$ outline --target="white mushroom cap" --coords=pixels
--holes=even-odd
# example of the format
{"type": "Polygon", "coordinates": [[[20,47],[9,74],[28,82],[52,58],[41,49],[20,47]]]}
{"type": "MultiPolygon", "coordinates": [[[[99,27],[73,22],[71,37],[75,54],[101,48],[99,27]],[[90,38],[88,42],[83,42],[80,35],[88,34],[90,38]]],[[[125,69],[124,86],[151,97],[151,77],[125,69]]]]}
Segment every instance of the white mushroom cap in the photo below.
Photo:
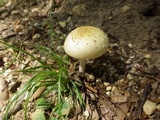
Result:
{"type": "Polygon", "coordinates": [[[84,72],[85,71],[85,67],[86,59],[93,59],[101,56],[107,51],[109,42],[108,36],[101,30],[98,28],[90,26],[81,26],[83,27],[79,27],[70,32],[65,41],[64,45],[64,49],[66,53],[70,56],[75,58],[80,59],[80,65],[79,70],[80,72],[84,72]]]}
{"type": "Polygon", "coordinates": [[[70,32],[70,33],[67,37],[64,44],[64,49],[66,53],[72,57],[79,59],[91,59],[99,57],[104,54],[107,50],[109,42],[107,35],[101,30],[98,28],[90,26],[81,26],[83,27],[79,27],[70,32]]]}

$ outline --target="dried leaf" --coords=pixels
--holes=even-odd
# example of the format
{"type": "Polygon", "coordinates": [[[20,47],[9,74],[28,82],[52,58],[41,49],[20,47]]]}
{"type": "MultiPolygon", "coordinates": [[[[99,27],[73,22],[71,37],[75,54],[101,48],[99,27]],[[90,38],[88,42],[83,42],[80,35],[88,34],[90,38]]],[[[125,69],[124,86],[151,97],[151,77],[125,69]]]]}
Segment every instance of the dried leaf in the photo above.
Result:
{"type": "Polygon", "coordinates": [[[117,106],[116,107],[116,114],[118,115],[114,116],[114,120],[124,120],[125,118],[126,117],[127,117],[128,108],[127,103],[123,103],[125,104],[121,104],[117,106]]]}
{"type": "Polygon", "coordinates": [[[0,101],[3,101],[8,99],[9,97],[9,93],[8,88],[7,81],[3,80],[5,79],[0,78],[0,101]]]}

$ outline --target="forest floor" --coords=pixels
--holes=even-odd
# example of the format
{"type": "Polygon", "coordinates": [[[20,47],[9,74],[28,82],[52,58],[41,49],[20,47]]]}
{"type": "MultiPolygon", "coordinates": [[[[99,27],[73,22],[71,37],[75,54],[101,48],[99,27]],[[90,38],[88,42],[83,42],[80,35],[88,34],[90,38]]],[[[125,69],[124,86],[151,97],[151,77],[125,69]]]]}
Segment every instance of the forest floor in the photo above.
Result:
{"type": "MultiPolygon", "coordinates": [[[[83,77],[75,72],[71,76],[82,80],[87,90],[85,100],[86,106],[83,112],[73,112],[68,119],[73,120],[83,120],[84,118],[88,120],[160,120],[160,1],[156,0],[78,0],[48,0],[44,1],[38,0],[32,1],[30,0],[26,2],[22,1],[18,3],[13,0],[10,4],[0,7],[0,35],[1,39],[11,45],[16,46],[44,59],[44,55],[37,54],[33,47],[36,45],[43,45],[50,47],[51,45],[46,34],[49,30],[50,26],[48,24],[51,19],[56,36],[52,35],[56,39],[54,48],[59,52],[59,47],[58,43],[62,46],[68,33],[76,27],[88,25],[97,27],[103,30],[109,36],[110,45],[106,54],[99,58],[89,61],[86,66],[86,71],[83,77]],[[53,9],[51,9],[52,2],[54,2],[53,9]],[[151,102],[150,106],[146,101],[151,102]],[[150,107],[145,108],[145,104],[150,107]],[[148,114],[146,111],[152,112],[148,114]]],[[[13,63],[9,67],[1,76],[8,82],[11,95],[23,86],[25,83],[31,76],[24,75],[20,73],[14,73],[13,70],[19,70],[25,68],[24,63],[28,63],[32,66],[36,66],[38,63],[24,56],[20,53],[16,53],[13,49],[1,49],[0,54],[0,67],[2,72],[5,68],[6,64],[13,62],[13,60],[18,59],[18,61],[13,63]],[[20,83],[13,84],[20,78],[22,79],[20,83]]],[[[17,120],[23,120],[22,110],[19,110],[13,114],[17,120]]],[[[73,71],[72,66],[77,64],[77,60],[71,58],[71,71],[73,71]]],[[[35,109],[30,111],[29,115],[32,115],[35,109]]],[[[76,107],[74,111],[80,111],[76,107]]],[[[28,118],[34,120],[31,116],[28,118]]],[[[3,44],[0,47],[3,48],[3,44]]]]}

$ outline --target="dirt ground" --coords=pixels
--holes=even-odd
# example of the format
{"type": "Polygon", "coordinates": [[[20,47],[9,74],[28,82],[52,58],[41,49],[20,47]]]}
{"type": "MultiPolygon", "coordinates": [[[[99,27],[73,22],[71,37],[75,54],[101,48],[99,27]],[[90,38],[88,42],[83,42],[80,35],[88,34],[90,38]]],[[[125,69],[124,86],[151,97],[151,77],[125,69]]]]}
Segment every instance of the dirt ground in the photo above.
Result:
{"type": "MultiPolygon", "coordinates": [[[[76,73],[71,76],[76,79],[77,77],[83,81],[87,89],[88,89],[86,94],[87,98],[86,101],[87,105],[85,110],[85,114],[71,115],[70,120],[83,119],[82,115],[88,120],[160,120],[160,108],[157,107],[160,103],[160,0],[63,0],[55,0],[56,8],[52,12],[55,29],[58,29],[62,33],[67,35],[70,31],[79,26],[89,25],[97,27],[103,30],[108,35],[110,42],[110,46],[108,52],[101,57],[94,60],[89,61],[86,67],[86,72],[84,76],[82,76],[76,73]],[[156,104],[156,108],[149,116],[144,109],[144,103],[148,100],[156,104]]],[[[47,16],[47,7],[47,2],[40,1],[38,2],[30,2],[23,7],[29,6],[31,9],[39,6],[40,9],[44,9],[44,14],[37,16],[33,13],[30,17],[35,19],[31,21],[27,20],[28,24],[24,23],[23,19],[29,14],[27,13],[18,15],[9,13],[8,15],[2,14],[1,19],[5,21],[7,26],[14,20],[14,24],[22,24],[25,26],[24,33],[30,29],[31,32],[20,38],[25,37],[25,41],[30,41],[35,33],[42,35],[46,26],[41,24],[44,22],[47,16]],[[32,21],[38,21],[41,25],[35,29],[27,28],[27,25],[35,22],[32,21]],[[17,22],[19,18],[19,23],[17,22]]],[[[3,34],[2,37],[14,44],[18,44],[18,42],[13,42],[16,30],[8,35],[3,34]]],[[[14,9],[22,9],[16,6],[14,9]]],[[[2,29],[0,32],[3,32],[7,29],[2,29]]],[[[31,42],[37,42],[35,39],[31,42]]],[[[48,45],[50,43],[44,43],[48,45]]],[[[75,63],[75,60],[71,61],[75,63]]]]}

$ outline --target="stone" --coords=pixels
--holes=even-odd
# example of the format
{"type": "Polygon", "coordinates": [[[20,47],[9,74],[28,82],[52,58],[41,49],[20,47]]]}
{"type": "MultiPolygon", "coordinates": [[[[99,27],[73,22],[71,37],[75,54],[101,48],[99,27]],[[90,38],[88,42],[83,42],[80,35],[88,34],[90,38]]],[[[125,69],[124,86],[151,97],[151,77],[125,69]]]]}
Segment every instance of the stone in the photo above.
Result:
{"type": "Polygon", "coordinates": [[[131,9],[131,7],[130,7],[126,5],[122,7],[122,13],[124,13],[131,9]]]}
{"type": "Polygon", "coordinates": [[[149,101],[151,100],[146,100],[145,104],[143,106],[143,111],[144,111],[146,115],[152,115],[156,109],[157,105],[156,107],[156,103],[149,101]]]}
{"type": "Polygon", "coordinates": [[[59,24],[62,28],[66,27],[66,22],[61,22],[60,20],[59,24]]]}
{"type": "Polygon", "coordinates": [[[152,57],[151,56],[150,54],[146,54],[145,56],[144,54],[144,58],[148,59],[152,57]]]}

